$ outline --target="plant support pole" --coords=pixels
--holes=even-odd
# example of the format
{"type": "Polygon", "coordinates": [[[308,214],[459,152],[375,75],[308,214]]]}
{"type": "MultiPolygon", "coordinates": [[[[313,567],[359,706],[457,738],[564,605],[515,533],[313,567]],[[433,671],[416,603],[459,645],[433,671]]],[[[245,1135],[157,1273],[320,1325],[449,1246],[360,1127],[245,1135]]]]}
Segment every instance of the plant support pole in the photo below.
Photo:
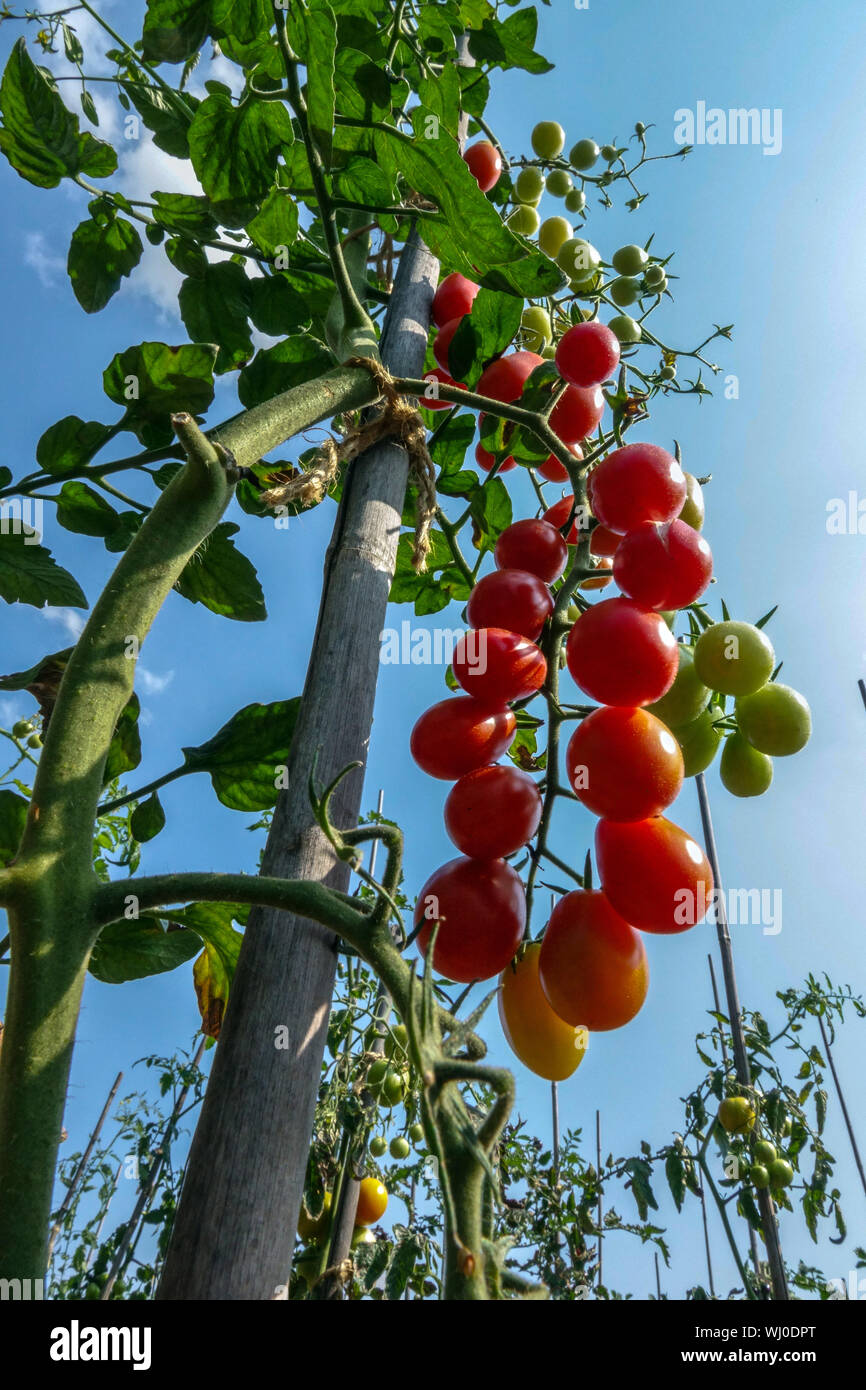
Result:
{"type": "Polygon", "coordinates": [[[833,1078],[850,1141],[855,1162],[865,1194],[866,1192],[866,1176],[850,1116],[836,1068],[829,1039],[825,1029],[823,1018],[819,1014],[818,1021],[824,1047],[833,1078]]]}
{"type": "Polygon", "coordinates": [[[62,1203],[58,1209],[49,1237],[47,1256],[47,1265],[50,1265],[55,1244],[62,1227],[63,1218],[85,1173],[88,1162],[106,1120],[122,1079],[123,1073],[119,1072],[111,1088],[99,1117],[77,1167],[71,1179],[62,1203]]]}

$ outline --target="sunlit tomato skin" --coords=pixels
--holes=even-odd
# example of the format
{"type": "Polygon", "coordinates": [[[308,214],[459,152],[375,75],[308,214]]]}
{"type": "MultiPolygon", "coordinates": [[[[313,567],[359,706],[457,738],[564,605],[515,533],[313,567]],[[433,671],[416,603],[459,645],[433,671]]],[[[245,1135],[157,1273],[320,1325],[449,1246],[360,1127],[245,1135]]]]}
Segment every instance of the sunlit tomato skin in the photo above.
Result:
{"type": "MultiPolygon", "coordinates": [[[[436,367],[425,373],[424,380],[428,382],[432,380],[448,386],[466,389],[465,383],[457,383],[442,367],[436,367]]],[[[426,393],[420,399],[420,404],[425,408],[431,410],[444,410],[451,409],[452,403],[444,399],[440,399],[432,393],[429,397],[426,393]]]]}
{"type": "Polygon", "coordinates": [[[486,703],[506,703],[534,694],[544,683],[547,670],[546,659],[534,643],[517,633],[496,627],[484,627],[463,635],[455,646],[452,663],[455,678],[467,693],[486,703]]]}
{"type": "Polygon", "coordinates": [[[559,341],[556,352],[556,366],[561,377],[574,387],[587,388],[599,385],[611,377],[619,365],[620,355],[619,341],[607,326],[596,321],[577,324],[568,329],[559,341]]]}
{"type": "Polygon", "coordinates": [[[463,983],[488,979],[502,972],[516,953],[524,931],[526,910],[524,890],[519,875],[503,859],[483,860],[460,857],[448,862],[433,873],[420,892],[414,915],[415,926],[423,924],[417,938],[420,953],[425,957],[434,925],[439,924],[433,959],[434,970],[452,981],[463,983]]]}
{"type": "Polygon", "coordinates": [[[553,1011],[567,1023],[593,1031],[608,1031],[625,1025],[640,1011],[648,992],[649,976],[645,947],[640,935],[614,908],[602,891],[576,891],[567,894],[556,904],[542,940],[539,961],[539,977],[542,989],[553,1011]]]}
{"type": "Polygon", "coordinates": [[[623,593],[651,609],[678,609],[694,602],[706,589],[712,574],[712,553],[706,540],[688,524],[678,519],[667,523],[648,522],[630,531],[623,537],[614,557],[613,575],[623,593]]]}
{"type": "Polygon", "coordinates": [[[486,575],[476,583],[468,600],[466,614],[470,626],[474,628],[503,628],[519,634],[533,642],[538,638],[546,621],[553,612],[554,602],[549,590],[543,581],[529,571],[503,568],[486,575]]]}
{"type": "MultiPolygon", "coordinates": [[[[543,515],[543,519],[560,532],[567,522],[574,504],[574,498],[572,494],[568,494],[552,505],[543,515]]],[[[567,544],[578,545],[582,537],[580,524],[581,514],[578,510],[566,536],[567,544]]]]}
{"type": "Polygon", "coordinates": [[[459,779],[449,793],[444,806],[445,829],[461,853],[475,859],[499,859],[513,853],[528,843],[537,831],[542,811],[542,797],[532,776],[513,766],[496,764],[477,769],[459,779]]]}
{"type": "Polygon", "coordinates": [[[599,524],[592,530],[590,542],[590,554],[599,557],[614,557],[622,538],[620,535],[613,532],[603,525],[599,524]]]}
{"type": "Polygon", "coordinates": [[[549,1081],[563,1081],[573,1074],[586,1054],[588,1038],[586,1030],[566,1023],[553,1011],[541,987],[538,970],[541,943],[533,942],[528,944],[502,973],[498,998],[500,1022],[507,1042],[515,1056],[533,1073],[549,1081]]]}
{"type": "Polygon", "coordinates": [[[500,176],[502,168],[502,161],[497,149],[489,142],[481,140],[463,152],[463,158],[476,180],[482,192],[487,193],[494,187],[500,176]]]}
{"type": "Polygon", "coordinates": [[[710,904],[713,887],[712,871],[703,850],[688,833],[664,817],[657,817],[635,822],[598,821],[595,837],[596,858],[603,889],[615,909],[637,928],[652,933],[670,934],[684,931],[702,920],[710,904]]]}
{"type": "MultiPolygon", "coordinates": [[[[494,466],[495,456],[484,448],[482,444],[478,442],[475,449],[475,461],[485,472],[489,472],[494,466]]],[[[515,467],[516,463],[513,457],[507,456],[499,465],[496,473],[500,474],[509,471],[515,467]]]]}
{"type": "Polygon", "coordinates": [[[382,1183],[373,1177],[365,1177],[360,1184],[357,1210],[355,1221],[356,1226],[369,1227],[379,1221],[384,1214],[388,1203],[388,1192],[382,1183]]]}
{"type": "Polygon", "coordinates": [[[476,389],[478,394],[506,403],[510,403],[518,399],[531,372],[545,360],[539,354],[525,350],[517,350],[498,358],[486,367],[479,379],[476,389]]]}
{"type": "Polygon", "coordinates": [[[678,670],[677,642],[661,616],[626,598],[611,598],[587,610],[571,630],[566,647],[566,658],[569,671],[576,682],[591,698],[602,704],[640,706],[658,700],[672,685],[678,670]]]}
{"type": "Polygon", "coordinates": [[[433,323],[441,329],[450,321],[461,318],[470,311],[475,298],[479,291],[480,286],[465,277],[457,271],[443,278],[434,295],[431,308],[431,316],[433,323]]]}
{"type": "Polygon", "coordinates": [[[522,569],[534,574],[547,583],[552,583],[564,573],[568,558],[568,547],[558,530],[544,519],[523,519],[507,527],[500,535],[495,545],[494,554],[495,563],[501,569],[522,569]]]}
{"type": "Polygon", "coordinates": [[[556,435],[565,443],[571,445],[584,439],[595,430],[604,413],[605,399],[599,386],[585,388],[568,385],[556,403],[550,417],[550,425],[556,435]]]}
{"type": "Polygon", "coordinates": [[[670,805],[681,789],[684,774],[682,753],[674,736],[662,722],[643,708],[622,706],[603,706],[583,719],[570,739],[566,753],[566,767],[569,783],[581,802],[596,815],[619,821],[639,821],[658,815],[670,805]]]}
{"type": "Polygon", "coordinates": [[[450,320],[438,331],[433,344],[433,353],[439,366],[445,371],[449,371],[448,351],[452,340],[462,321],[463,315],[450,320]]]}
{"type": "Polygon", "coordinates": [[[516,716],[502,704],[485,704],[466,695],[459,695],[439,702],[423,713],[415,723],[410,738],[410,750],[416,763],[428,775],[445,780],[454,780],[475,769],[498,759],[509,745],[516,726],[516,716]]]}
{"type": "Polygon", "coordinates": [[[588,487],[591,510],[598,520],[613,532],[625,533],[646,522],[667,522],[676,519],[686,497],[686,482],[684,473],[674,457],[660,446],[644,443],[634,443],[616,450],[598,464],[590,475],[588,487]]]}

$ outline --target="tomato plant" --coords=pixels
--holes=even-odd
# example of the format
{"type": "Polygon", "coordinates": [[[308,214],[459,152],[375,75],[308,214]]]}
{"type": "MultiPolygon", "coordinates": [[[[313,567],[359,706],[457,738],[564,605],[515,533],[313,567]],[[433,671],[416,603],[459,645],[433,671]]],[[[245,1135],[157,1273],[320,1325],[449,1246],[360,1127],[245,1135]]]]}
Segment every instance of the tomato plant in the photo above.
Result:
{"type": "Polygon", "coordinates": [[[553,612],[553,599],[547,585],[536,575],[527,570],[501,568],[481,578],[474,586],[467,605],[467,620],[473,628],[494,628],[507,629],[534,642],[540,635],[545,623],[553,612]]]}
{"type": "Polygon", "coordinates": [[[607,599],[587,611],[571,630],[566,649],[568,669],[576,682],[590,697],[602,703],[617,705],[644,705],[661,698],[673,684],[678,668],[677,643],[670,630],[659,615],[626,598],[607,599]]]}
{"type": "Polygon", "coordinates": [[[537,831],[542,811],[542,799],[535,782],[529,774],[514,767],[495,765],[480,768],[461,777],[448,794],[443,811],[446,831],[462,854],[477,859],[499,859],[512,854],[530,841],[537,831]]]}
{"type": "Polygon", "coordinates": [[[684,931],[702,920],[711,901],[714,886],[712,872],[704,851],[688,833],[661,815],[650,819],[625,823],[605,819],[599,822],[595,834],[595,846],[599,873],[604,891],[615,909],[633,925],[648,932],[671,933],[684,931]]]}
{"type": "Polygon", "coordinates": [[[412,731],[410,748],[413,758],[428,775],[449,780],[456,778],[501,756],[511,739],[516,723],[514,714],[502,705],[485,705],[467,694],[440,701],[420,716],[412,731]]]}
{"type": "Polygon", "coordinates": [[[624,706],[603,706],[583,719],[569,741],[566,753],[566,767],[570,785],[581,802],[595,814],[614,820],[638,821],[659,815],[678,796],[683,780],[682,753],[672,733],[660,720],[644,709],[624,706]]]}
{"type": "Polygon", "coordinates": [[[539,960],[542,947],[539,942],[529,942],[502,973],[498,995],[499,1017],[508,1045],[522,1064],[537,1075],[551,1081],[563,1081],[574,1073],[586,1054],[588,1040],[586,1030],[567,1023],[551,1007],[541,986],[539,975],[539,960]]]}
{"type": "Polygon", "coordinates": [[[649,982],[646,953],[640,934],[621,917],[602,891],[582,891],[567,893],[555,907],[543,935],[538,968],[542,989],[553,1011],[568,1023],[588,1028],[590,1032],[607,1031],[624,1026],[638,1013],[646,998],[649,982]]]}
{"type": "Polygon", "coordinates": [[[420,891],[415,912],[415,926],[421,925],[418,941],[419,950],[425,956],[434,927],[439,928],[432,954],[436,972],[463,984],[491,978],[501,972],[514,956],[522,937],[525,921],[524,889],[519,876],[504,860],[478,860],[463,857],[449,861],[430,876],[420,891]]]}

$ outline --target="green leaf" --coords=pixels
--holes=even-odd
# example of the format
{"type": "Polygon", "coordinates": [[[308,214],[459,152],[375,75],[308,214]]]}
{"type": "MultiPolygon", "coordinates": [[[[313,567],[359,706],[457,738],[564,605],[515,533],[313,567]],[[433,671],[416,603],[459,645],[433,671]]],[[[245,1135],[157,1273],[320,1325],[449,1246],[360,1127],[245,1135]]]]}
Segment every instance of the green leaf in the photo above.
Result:
{"type": "Polygon", "coordinates": [[[210,774],[214,790],[220,801],[230,809],[248,812],[272,807],[277,801],[276,781],[280,772],[286,765],[300,704],[300,698],[266,704],[255,703],[242,708],[207,742],[197,747],[183,749],[185,767],[190,771],[203,771],[210,774]]]}
{"type": "Polygon", "coordinates": [[[494,18],[486,19],[479,30],[471,31],[469,39],[469,51],[477,62],[504,69],[520,68],[534,74],[547,73],[554,66],[534,51],[538,20],[536,10],[530,5],[502,22],[494,18]]]}
{"type": "Polygon", "coordinates": [[[211,0],[212,7],[211,31],[217,38],[230,37],[242,44],[251,44],[258,40],[266,38],[273,25],[273,0],[211,0]]]}
{"type": "Polygon", "coordinates": [[[213,202],[228,203],[243,201],[255,203],[262,199],[273,182],[278,157],[282,147],[290,145],[294,139],[291,118],[282,103],[249,99],[244,107],[236,107],[228,97],[218,94],[209,96],[198,109],[189,131],[190,157],[195,171],[207,195],[213,202]]]}
{"type": "Polygon", "coordinates": [[[473,526],[473,544],[481,551],[493,548],[500,534],[512,522],[512,509],[510,496],[505,485],[500,478],[495,477],[479,488],[473,496],[471,506],[471,514],[473,526]]]}
{"type": "Polygon", "coordinates": [[[515,337],[520,326],[523,303],[516,296],[481,287],[473,304],[472,313],[464,316],[451,342],[448,355],[449,367],[455,380],[464,381],[472,389],[488,362],[502,353],[515,337]]]}
{"type": "Polygon", "coordinates": [[[103,786],[108,785],[112,780],[137,767],[141,760],[141,742],[138,722],[140,713],[140,704],[137,695],[133,693],[121,713],[116,726],[109,749],[103,776],[103,786]]]}
{"type": "Polygon", "coordinates": [[[23,833],[28,811],[28,802],[24,797],[9,789],[0,789],[0,865],[7,866],[16,855],[23,833]]]}
{"type": "Polygon", "coordinates": [[[298,208],[286,189],[275,187],[270,190],[255,217],[247,223],[246,230],[254,244],[264,254],[272,258],[279,250],[291,247],[297,239],[298,225],[298,208]]]}
{"type": "Polygon", "coordinates": [[[665,1162],[665,1172],[670,1190],[678,1211],[681,1210],[686,1190],[685,1169],[682,1155],[674,1149],[670,1149],[665,1162]]]}
{"type": "Polygon", "coordinates": [[[310,324],[311,314],[305,299],[290,284],[284,275],[278,273],[272,276],[261,277],[251,280],[251,300],[250,317],[257,328],[262,332],[274,337],[289,335],[310,324]]]}
{"type": "Polygon", "coordinates": [[[230,538],[240,529],[236,524],[223,522],[219,524],[186,565],[175,585],[178,592],[192,603],[200,603],[214,613],[240,621],[263,621],[267,615],[263,594],[254,567],[247,557],[237,550],[230,538]]]}
{"type": "Polygon", "coordinates": [[[142,442],[150,446],[169,443],[174,434],[167,416],[179,410],[195,415],[203,413],[213,400],[213,371],[216,348],[209,344],[184,344],[174,347],[158,342],[144,342],[116,355],[103,374],[104,389],[109,398],[127,409],[123,427],[132,429],[142,442]]]}
{"type": "Polygon", "coordinates": [[[333,11],[325,4],[321,4],[315,9],[303,10],[298,6],[292,6],[288,13],[288,33],[293,48],[306,66],[306,101],[310,133],[326,167],[330,164],[335,105],[334,71],[337,40],[336,23],[333,11]]]}
{"type": "Polygon", "coordinates": [[[218,1037],[243,936],[232,926],[232,919],[239,914],[237,905],[217,903],[196,903],[186,908],[182,915],[182,921],[198,934],[205,943],[205,949],[195,962],[193,977],[203,1022],[202,1030],[207,1036],[218,1037]]]}
{"type": "Polygon", "coordinates": [[[16,43],[8,60],[0,87],[0,112],[3,118],[3,127],[0,131],[0,147],[14,169],[26,180],[38,186],[48,188],[56,187],[64,176],[72,177],[81,173],[104,178],[117,168],[116,154],[110,146],[86,133],[80,133],[77,117],[67,110],[57,91],[53,78],[31,60],[23,36],[16,43]]]}
{"type": "Polygon", "coordinates": [[[252,300],[251,285],[242,266],[228,260],[208,264],[202,277],[185,279],[178,296],[182,319],[192,341],[213,343],[219,347],[214,370],[218,375],[239,368],[254,354],[248,319],[252,300]]]}
{"type": "Polygon", "coordinates": [[[197,278],[204,278],[208,271],[209,263],[203,250],[196,242],[186,237],[171,237],[164,244],[165,253],[170,262],[182,275],[197,278]]]}
{"type": "Polygon", "coordinates": [[[828,1099],[827,1092],[822,1089],[817,1089],[815,1093],[816,1121],[818,1133],[823,1133],[827,1115],[828,1099]]]}
{"type": "Polygon", "coordinates": [[[39,609],[46,606],[88,608],[87,601],[79,585],[72,575],[54,561],[48,548],[35,543],[36,532],[25,532],[0,531],[0,596],[10,603],[21,602],[39,609]]]}
{"type": "Polygon", "coordinates": [[[630,1184],[638,1209],[641,1221],[647,1221],[649,1208],[657,1211],[658,1207],[653,1193],[650,1180],[652,1170],[651,1164],[644,1159],[633,1158],[624,1163],[624,1170],[630,1174],[630,1184]]]}
{"type": "Polygon", "coordinates": [[[216,222],[206,198],[194,195],[161,192],[157,191],[152,194],[156,207],[151,211],[155,221],[169,230],[206,240],[213,237],[216,229],[216,222]]]}
{"type": "Polygon", "coordinates": [[[72,236],[67,262],[67,269],[75,296],[86,313],[95,313],[102,309],[119,289],[122,278],[128,277],[141,258],[143,248],[139,234],[131,222],[117,216],[116,211],[94,200],[92,217],[78,225],[72,236]]]}
{"type": "MultiPolygon", "coordinates": [[[[191,118],[178,109],[177,105],[171,102],[160,88],[139,82],[121,80],[118,85],[126,92],[145,126],[153,135],[153,142],[157,147],[175,158],[189,159],[189,128],[191,118]]],[[[184,103],[195,111],[200,101],[185,91],[184,103]]]]}
{"type": "Polygon", "coordinates": [[[119,553],[126,549],[132,539],[140,528],[144,518],[142,513],[135,511],[124,511],[118,515],[116,524],[111,532],[103,538],[106,550],[111,553],[119,553]]]}
{"type": "MultiPolygon", "coordinates": [[[[201,940],[194,932],[184,928],[165,931],[158,916],[144,913],[137,919],[121,920],[108,924],[102,931],[92,952],[88,967],[90,973],[103,983],[117,984],[171,971],[191,959],[200,950],[201,940]]],[[[130,895],[134,894],[134,880],[130,880],[130,895]]]]}
{"type": "Polygon", "coordinates": [[[462,467],[467,449],[471,446],[475,430],[475,417],[467,413],[452,417],[445,425],[430,446],[431,456],[443,475],[457,472],[462,467]]]}
{"type": "Polygon", "coordinates": [[[47,474],[58,475],[85,467],[92,459],[110,435],[110,427],[94,421],[85,422],[74,414],[63,418],[47,429],[40,438],[36,447],[36,458],[39,465],[47,474]]]}
{"type": "Polygon", "coordinates": [[[457,67],[449,62],[444,65],[438,75],[421,78],[418,88],[418,96],[423,105],[438,116],[445,128],[452,136],[457,137],[460,112],[461,83],[457,67]]]}
{"type": "Polygon", "coordinates": [[[400,1299],[413,1272],[420,1252],[418,1238],[410,1232],[405,1232],[397,1243],[386,1275],[385,1286],[386,1298],[391,1301],[400,1299]]]}
{"type": "Polygon", "coordinates": [[[334,366],[333,357],[323,344],[309,336],[292,336],[269,348],[261,349],[250,364],[241,370],[238,382],[238,396],[242,405],[248,408],[268,400],[280,393],[318,377],[334,366]]]}
{"type": "Polygon", "coordinates": [[[531,251],[506,227],[495,208],[481,191],[461,156],[457,142],[441,129],[436,115],[419,106],[411,113],[416,136],[413,140],[396,131],[377,131],[375,139],[380,162],[399,171],[416,191],[436,203],[445,217],[424,219],[424,241],[449,270],[456,270],[488,287],[527,298],[551,294],[565,284],[565,277],[555,264],[540,252],[531,251]]]}
{"type": "Polygon", "coordinates": [[[353,156],[349,161],[345,168],[340,171],[337,178],[337,187],[339,195],[351,201],[359,202],[379,208],[392,204],[395,195],[393,186],[385,171],[372,159],[362,156],[353,156]]]}
{"type": "Polygon", "coordinates": [[[114,532],[120,515],[103,497],[85,483],[71,480],[63,485],[57,499],[57,522],[71,532],[92,536],[105,537],[114,532]]]}
{"type": "Polygon", "coordinates": [[[143,53],[146,61],[156,63],[176,63],[184,61],[199,50],[208,34],[212,0],[148,0],[143,32],[143,53]]]}
{"type": "Polygon", "coordinates": [[[138,804],[131,814],[129,824],[131,833],[135,839],[141,843],[145,843],[156,837],[164,827],[166,822],[166,817],[158,796],[156,792],[144,801],[138,804]]]}
{"type": "Polygon", "coordinates": [[[334,74],[334,82],[341,113],[361,120],[382,119],[391,113],[392,94],[391,84],[381,66],[367,54],[349,46],[340,45],[337,51],[334,74]]]}

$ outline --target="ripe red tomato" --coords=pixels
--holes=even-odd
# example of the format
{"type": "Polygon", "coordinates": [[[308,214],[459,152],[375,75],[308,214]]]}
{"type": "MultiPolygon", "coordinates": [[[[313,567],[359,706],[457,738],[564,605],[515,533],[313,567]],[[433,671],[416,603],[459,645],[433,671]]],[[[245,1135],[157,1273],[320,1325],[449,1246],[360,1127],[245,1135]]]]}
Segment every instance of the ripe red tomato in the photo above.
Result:
{"type": "Polygon", "coordinates": [[[568,1023],[595,1031],[606,1031],[623,1026],[638,1013],[646,997],[649,979],[645,946],[637,931],[615,911],[602,891],[574,891],[565,895],[554,908],[542,940],[539,962],[539,977],[545,996],[556,1014],[568,1023]]]}
{"type": "Polygon", "coordinates": [[[518,399],[531,372],[545,360],[537,354],[526,350],[517,350],[498,358],[488,365],[482,373],[476,388],[477,393],[504,403],[511,403],[518,399]]]}
{"type": "Polygon", "coordinates": [[[516,725],[515,714],[501,704],[485,704],[468,696],[462,695],[440,701],[422,714],[414,725],[410,738],[410,751],[418,766],[430,776],[447,780],[453,780],[500,757],[511,741],[516,725]]]}
{"type": "Polygon", "coordinates": [[[680,519],[665,523],[648,522],[630,531],[623,537],[614,557],[613,574],[622,592],[649,608],[668,610],[679,609],[695,601],[706,589],[712,573],[712,555],[709,545],[697,531],[680,519]]]}
{"type": "Polygon", "coordinates": [[[454,272],[445,277],[439,285],[434,295],[431,308],[431,319],[437,327],[442,328],[451,320],[461,318],[470,311],[475,298],[479,291],[480,286],[465,277],[458,272],[454,272]]]}
{"type": "Polygon", "coordinates": [[[494,764],[477,769],[459,779],[449,793],[444,806],[445,829],[461,853],[475,859],[499,859],[513,853],[528,843],[537,831],[542,812],[542,797],[532,776],[514,766],[494,764]]]}
{"type": "MultiPolygon", "coordinates": [[[[544,462],[536,467],[538,474],[547,481],[554,482],[567,482],[569,478],[568,469],[554,454],[550,454],[544,462]]],[[[570,453],[578,460],[583,459],[583,452],[579,444],[568,445],[570,453]]]]}
{"type": "Polygon", "coordinates": [[[463,151],[463,158],[476,180],[482,192],[487,193],[494,187],[500,176],[502,168],[502,160],[494,145],[487,141],[481,141],[463,151]]]}
{"type": "Polygon", "coordinates": [[[508,1045],[521,1062],[531,1071],[547,1080],[560,1081],[572,1075],[586,1054],[588,1035],[585,1029],[566,1024],[551,1008],[541,988],[538,971],[541,943],[529,942],[502,973],[498,998],[500,1021],[508,1045]]]}
{"type": "Polygon", "coordinates": [[[644,443],[634,443],[616,450],[597,465],[590,475],[588,485],[590,507],[597,519],[614,532],[625,533],[647,521],[664,522],[675,520],[686,498],[686,478],[675,458],[660,446],[644,443]]]}
{"type": "Polygon", "coordinates": [[[567,444],[573,444],[584,439],[594,431],[603,415],[606,402],[599,386],[586,388],[568,385],[556,403],[550,417],[550,425],[556,435],[567,444]]]}
{"type": "Polygon", "coordinates": [[[494,627],[485,627],[463,635],[455,646],[452,665],[455,678],[467,693],[489,704],[502,704],[534,694],[543,685],[547,670],[546,659],[535,644],[517,633],[494,627]]]}
{"type": "Polygon", "coordinates": [[[713,886],[712,872],[703,850],[687,832],[662,816],[633,822],[599,821],[595,836],[596,857],[603,889],[617,911],[641,930],[665,934],[682,932],[702,919],[710,903],[713,886]]]}
{"type": "Polygon", "coordinates": [[[433,927],[440,923],[433,958],[434,970],[455,982],[464,983],[491,978],[507,966],[518,948],[524,931],[526,910],[524,890],[519,875],[503,859],[483,860],[460,857],[447,862],[432,874],[419,893],[414,916],[415,925],[424,924],[417,938],[420,953],[425,957],[433,927]]]}
{"type": "Polygon", "coordinates": [[[567,330],[560,340],[556,352],[556,366],[561,377],[572,385],[585,388],[598,385],[612,376],[620,361],[620,346],[617,338],[605,324],[595,321],[578,324],[567,330]]]}
{"type": "MultiPolygon", "coordinates": [[[[574,503],[573,494],[568,494],[552,505],[543,515],[543,519],[560,532],[562,527],[566,524],[574,503]]],[[[577,514],[567,534],[567,544],[578,545],[581,539],[581,528],[579,524],[579,514],[577,514]]]]}
{"type": "Polygon", "coordinates": [[[599,523],[591,532],[590,549],[590,555],[604,557],[610,557],[614,556],[622,538],[621,536],[611,531],[599,523]]]}
{"type": "Polygon", "coordinates": [[[658,815],[678,796],[684,777],[683,756],[676,738],[662,721],[642,708],[623,706],[602,706],[583,719],[570,739],[566,753],[566,767],[569,783],[581,802],[596,815],[619,821],[637,821],[658,815]]]}
{"type": "Polygon", "coordinates": [[[476,583],[468,600],[466,616],[472,628],[504,628],[535,642],[554,607],[554,602],[549,590],[539,577],[526,570],[501,568],[485,576],[476,583]]]}
{"type": "Polygon", "coordinates": [[[512,524],[501,533],[495,545],[494,554],[495,563],[501,569],[521,569],[531,572],[547,583],[552,583],[561,576],[565,569],[568,559],[567,545],[557,529],[545,519],[524,519],[512,524]]]}
{"type": "MultiPolygon", "coordinates": [[[[480,442],[476,444],[475,455],[475,461],[483,470],[488,472],[493,468],[495,460],[494,455],[486,450],[480,442]]],[[[515,460],[510,455],[500,463],[498,470],[498,475],[512,469],[516,466],[515,460]]]]}
{"type": "MultiPolygon", "coordinates": [[[[466,390],[466,383],[457,383],[443,368],[437,367],[426,372],[424,376],[425,381],[435,380],[447,386],[455,386],[466,390]]],[[[451,409],[452,403],[444,399],[439,399],[434,396],[425,395],[420,398],[420,403],[424,408],[432,410],[444,410],[451,409]]]]}
{"type": "Polygon", "coordinates": [[[453,338],[464,317],[461,315],[450,320],[442,327],[436,335],[433,345],[433,353],[439,366],[445,371],[449,371],[448,351],[453,338]]]}
{"type": "Polygon", "coordinates": [[[594,560],[595,568],[602,571],[608,571],[607,574],[580,580],[578,587],[585,590],[606,588],[611,582],[612,560],[608,557],[590,557],[594,560]]]}
{"type": "Polygon", "coordinates": [[[591,698],[603,704],[638,706],[658,700],[672,685],[678,670],[677,641],[660,615],[649,611],[630,599],[618,597],[606,600],[587,610],[574,625],[567,640],[566,657],[568,668],[575,681],[591,698]]]}

